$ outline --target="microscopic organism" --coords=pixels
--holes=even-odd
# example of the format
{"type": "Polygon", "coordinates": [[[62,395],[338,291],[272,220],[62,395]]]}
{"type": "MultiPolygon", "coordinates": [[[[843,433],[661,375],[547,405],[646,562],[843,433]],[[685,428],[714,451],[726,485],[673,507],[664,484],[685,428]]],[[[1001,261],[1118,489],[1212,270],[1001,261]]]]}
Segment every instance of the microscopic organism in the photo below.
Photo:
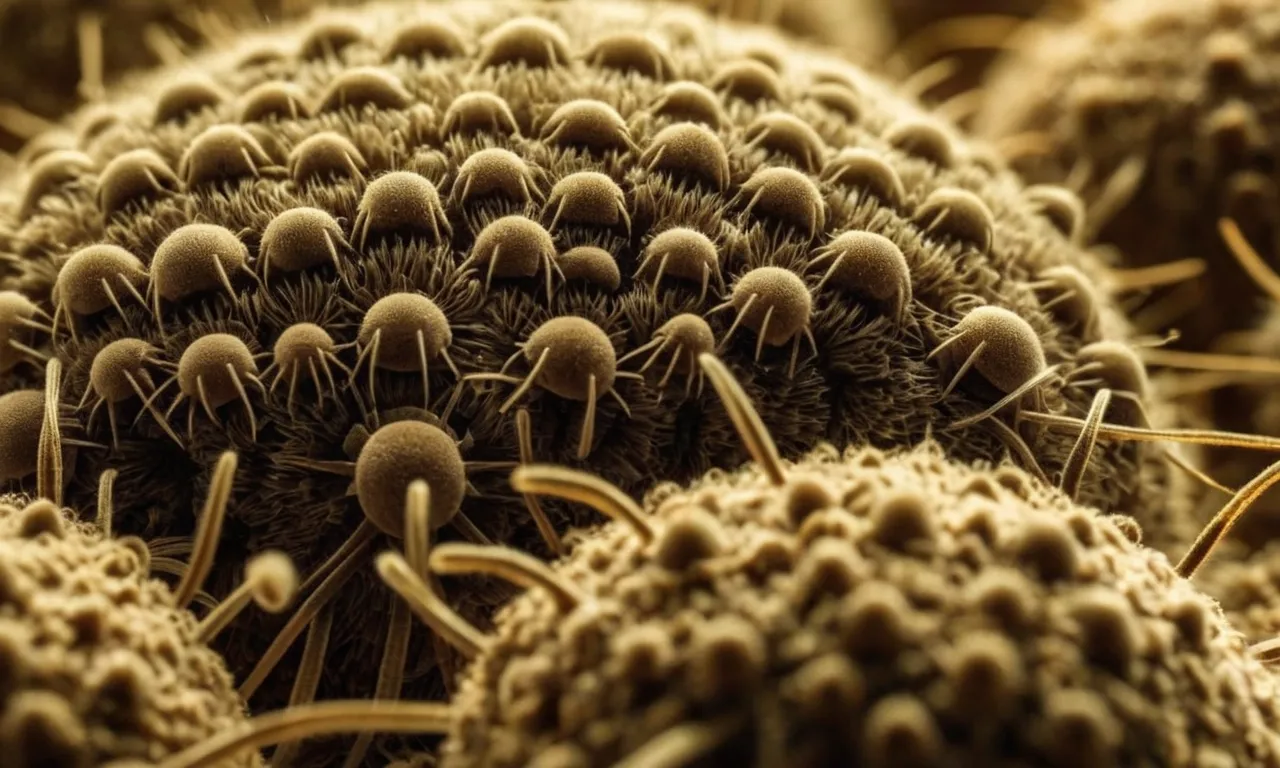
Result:
{"type": "MultiPolygon", "coordinates": [[[[164,69],[66,123],[64,147],[28,153],[23,175],[0,186],[0,289],[26,301],[0,317],[14,368],[0,380],[0,396],[34,402],[46,358],[65,369],[56,411],[74,450],[64,465],[70,506],[84,508],[102,471],[118,471],[116,528],[148,540],[191,535],[210,465],[227,449],[240,456],[240,480],[208,588],[221,595],[237,581],[248,555],[281,549],[304,574],[300,609],[286,620],[249,612],[217,639],[254,710],[276,709],[295,697],[296,668],[329,649],[312,695],[324,699],[391,691],[414,699],[439,694],[463,657],[394,613],[367,563],[380,542],[399,545],[398,509],[413,479],[429,481],[439,540],[510,544],[545,555],[566,550],[559,533],[593,519],[581,506],[510,491],[504,478],[517,463],[555,462],[594,472],[629,493],[741,463],[746,456],[695,361],[710,351],[725,361],[768,423],[782,456],[794,459],[823,441],[893,449],[931,437],[957,461],[1015,459],[1051,481],[1070,469],[1080,502],[1152,522],[1176,505],[1162,454],[1105,430],[1082,465],[1077,422],[1090,413],[1100,379],[1075,374],[1077,353],[1091,342],[1129,343],[1128,329],[1106,292],[1086,290],[1108,273],[1075,243],[1070,194],[1026,187],[987,154],[859,68],[756,27],[738,26],[677,4],[490,1],[461,3],[382,2],[240,37],[192,62],[211,87],[196,90],[180,71],[164,69]],[[419,666],[379,676],[380,660],[403,649],[419,666]]],[[[441,583],[456,610],[481,626],[511,591],[497,580],[445,577],[441,583]]],[[[0,413],[0,444],[21,445],[41,414],[0,413]]],[[[0,480],[21,491],[32,484],[31,450],[15,451],[0,480]]]]}

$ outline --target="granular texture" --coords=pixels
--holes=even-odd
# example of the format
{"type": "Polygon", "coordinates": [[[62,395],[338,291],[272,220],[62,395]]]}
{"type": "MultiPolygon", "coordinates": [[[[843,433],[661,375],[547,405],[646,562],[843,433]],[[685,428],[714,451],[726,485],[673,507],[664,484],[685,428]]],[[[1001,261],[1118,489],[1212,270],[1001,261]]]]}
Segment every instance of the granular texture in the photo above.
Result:
{"type": "MultiPolygon", "coordinates": [[[[750,466],[734,473],[714,471],[687,488],[659,485],[624,518],[583,537],[551,574],[521,581],[543,584],[501,609],[455,699],[456,721],[440,754],[445,767],[650,765],[660,755],[681,766],[1075,766],[1280,765],[1275,676],[1258,662],[1213,601],[1178,575],[1165,557],[1133,542],[1133,529],[1079,505],[1015,467],[953,464],[933,443],[909,450],[823,447],[796,462],[750,466]]],[[[519,469],[514,486],[559,493],[588,486],[557,468],[519,469]]],[[[483,562],[477,552],[443,544],[430,558],[437,566],[483,562]]],[[[602,511],[625,508],[606,494],[592,492],[602,511]]],[[[487,560],[513,566],[516,558],[493,550],[487,560]]]]}
{"type": "MultiPolygon", "coordinates": [[[[0,756],[6,768],[90,768],[109,765],[115,760],[156,761],[245,722],[245,712],[223,660],[200,639],[197,618],[177,604],[168,586],[151,576],[151,553],[139,538],[107,538],[90,525],[76,522],[72,513],[48,501],[8,495],[0,498],[0,756]]],[[[256,755],[218,762],[220,768],[262,766],[256,755]]]]}
{"type": "MultiPolygon", "coordinates": [[[[0,54],[0,152],[17,150],[27,138],[38,138],[47,121],[59,119],[77,106],[103,98],[105,88],[130,73],[162,65],[181,65],[185,57],[207,44],[224,44],[241,30],[298,18],[304,11],[322,5],[329,8],[362,5],[362,0],[175,0],[0,0],[0,39],[7,42],[0,54]]],[[[718,0],[690,0],[691,4],[712,8],[720,13],[746,21],[770,21],[790,33],[839,50],[857,62],[870,64],[883,55],[890,38],[884,17],[875,2],[844,2],[840,0],[809,0],[783,3],[775,10],[767,3],[729,3],[722,9],[718,0]]]]}
{"type": "Polygon", "coordinates": [[[1280,39],[1280,8],[1266,0],[1182,0],[1160,3],[1143,0],[1100,2],[1074,23],[1047,27],[1022,43],[987,85],[987,107],[975,124],[980,136],[1007,141],[1018,136],[1029,149],[1018,165],[1033,180],[1071,181],[1089,206],[1096,239],[1117,246],[1128,264],[1149,265],[1190,257],[1204,258],[1211,266],[1202,278],[1187,284],[1151,320],[1168,323],[1171,315],[1186,348],[1206,349],[1225,332],[1253,328],[1262,318],[1266,306],[1246,272],[1235,264],[1218,229],[1221,217],[1235,219],[1246,238],[1270,261],[1280,243],[1276,183],[1280,101],[1275,76],[1280,39]]]}
{"type": "MultiPolygon", "coordinates": [[[[312,577],[303,593],[337,596],[319,698],[369,694],[382,653],[387,599],[363,564],[374,542],[401,536],[398,513],[410,480],[428,479],[439,536],[557,551],[556,531],[591,519],[581,508],[510,494],[504,477],[516,462],[553,461],[589,468],[630,492],[743,461],[723,411],[710,407],[696,355],[717,349],[764,414],[784,455],[795,457],[822,441],[892,447],[933,436],[956,459],[998,461],[1012,448],[1033,470],[1061,474],[1077,434],[1013,422],[1014,409],[1081,416],[1114,367],[1081,364],[1088,344],[1125,342],[1124,323],[1093,281],[1102,271],[1072,240],[1081,223],[1071,197],[1051,188],[1026,189],[1001,165],[858,69],[763,30],[713,21],[693,8],[653,3],[384,3],[255,36],[157,77],[74,120],[75,148],[35,153],[0,216],[7,398],[30,405],[41,356],[57,356],[67,371],[61,406],[85,429],[68,495],[83,500],[104,468],[119,470],[117,528],[149,538],[189,535],[204,467],[228,447],[242,460],[210,591],[227,588],[250,553],[280,548],[312,577]]],[[[1132,511],[1158,533],[1166,471],[1156,453],[1104,442],[1089,463],[1079,498],[1106,511],[1132,511]]],[[[277,625],[257,618],[239,622],[224,638],[229,663],[260,706],[283,705],[290,676],[260,679],[277,625]]],[[[491,581],[446,581],[448,598],[479,623],[510,591],[491,581]]],[[[435,657],[419,637],[409,644],[405,696],[442,693],[435,657]]],[[[0,409],[0,435],[28,435],[39,414],[0,409]]],[[[0,479],[29,485],[22,453],[0,479]]]]}

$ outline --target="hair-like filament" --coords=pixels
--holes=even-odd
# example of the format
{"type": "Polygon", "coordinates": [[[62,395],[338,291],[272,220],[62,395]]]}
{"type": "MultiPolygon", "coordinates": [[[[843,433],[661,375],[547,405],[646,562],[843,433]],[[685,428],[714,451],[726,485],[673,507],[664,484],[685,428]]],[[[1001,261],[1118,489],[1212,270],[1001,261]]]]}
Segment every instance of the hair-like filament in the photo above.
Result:
{"type": "Polygon", "coordinates": [[[642,508],[622,490],[593,474],[551,465],[532,464],[519,467],[511,475],[510,485],[518,492],[552,496],[588,505],[608,517],[628,524],[644,542],[654,540],[655,533],[642,508]]]}
{"type": "Polygon", "coordinates": [[[544,562],[521,551],[506,547],[451,543],[438,545],[431,553],[429,565],[434,572],[448,575],[465,574],[484,574],[497,576],[525,588],[540,587],[553,596],[563,611],[567,611],[591,599],[581,589],[557,573],[544,562]]]}
{"type": "Polygon", "coordinates": [[[786,482],[786,475],[775,443],[755,408],[737,380],[719,359],[710,353],[702,353],[698,359],[699,364],[717,392],[749,454],[765,473],[773,485],[780,486],[786,482]]]}
{"type": "Polygon", "coordinates": [[[1184,578],[1191,578],[1216,546],[1227,534],[1234,525],[1256,500],[1280,480],[1280,460],[1271,465],[1238,491],[1232,498],[1203,529],[1176,567],[1176,571],[1184,578]]]}

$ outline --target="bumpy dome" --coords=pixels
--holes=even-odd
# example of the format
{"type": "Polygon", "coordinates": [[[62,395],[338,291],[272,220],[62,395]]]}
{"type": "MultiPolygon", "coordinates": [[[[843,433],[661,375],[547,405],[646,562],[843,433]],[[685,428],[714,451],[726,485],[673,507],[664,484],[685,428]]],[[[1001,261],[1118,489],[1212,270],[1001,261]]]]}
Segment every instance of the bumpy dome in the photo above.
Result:
{"type": "MultiPolygon", "coordinates": [[[[139,538],[110,539],[50,501],[0,496],[0,750],[5,765],[15,768],[91,768],[126,759],[156,761],[244,723],[246,714],[222,659],[204,643],[197,618],[176,603],[172,590],[150,574],[151,553],[139,538]]],[[[219,762],[221,767],[262,765],[257,755],[219,762]]]]}
{"type": "Polygon", "coordinates": [[[1095,215],[1095,233],[1102,242],[1113,243],[1134,264],[1149,265],[1190,257],[1204,258],[1212,265],[1203,278],[1183,288],[1194,292],[1179,304],[1189,311],[1177,319],[1184,344],[1203,350],[1224,332],[1253,327],[1262,315],[1263,303],[1245,299],[1259,294],[1245,271],[1235,265],[1218,228],[1221,217],[1234,218],[1246,238],[1269,258],[1278,244],[1276,153],[1280,148],[1280,109],[1275,82],[1280,8],[1265,0],[1182,0],[1166,3],[1118,0],[1096,4],[1074,23],[1045,27],[1021,44],[988,84],[988,106],[975,124],[979,134],[996,139],[1031,138],[1036,150],[1019,164],[1033,179],[1061,181],[1071,175],[1095,215]]]}
{"type": "MultiPolygon", "coordinates": [[[[75,121],[75,148],[36,153],[0,214],[1,286],[20,295],[1,328],[15,344],[4,388],[24,392],[39,380],[31,361],[55,355],[68,369],[62,409],[82,422],[85,446],[68,470],[70,499],[84,499],[102,469],[120,470],[118,529],[151,537],[186,535],[192,527],[192,489],[220,450],[239,453],[243,483],[212,578],[225,589],[248,553],[279,547],[309,575],[307,608],[266,652],[277,627],[242,621],[226,637],[228,659],[250,693],[334,594],[331,655],[318,695],[367,694],[384,647],[372,616],[386,605],[360,564],[378,538],[400,534],[392,511],[413,479],[428,479],[439,536],[560,549],[554,530],[587,520],[580,508],[511,496],[504,475],[516,461],[560,461],[590,468],[632,493],[660,478],[683,481],[745,457],[721,408],[710,407],[695,356],[717,349],[764,414],[784,455],[795,457],[824,440],[892,447],[934,436],[954,458],[1000,460],[1009,450],[1050,477],[1064,470],[1079,429],[1013,424],[1014,409],[1083,416],[1101,380],[1075,359],[1087,343],[1124,340],[1124,328],[1105,293],[1091,290],[1102,270],[1071,241],[1081,222],[1070,195],[1025,187],[989,157],[858,69],[760,30],[713,21],[693,8],[645,3],[387,3],[244,39],[193,63],[196,75],[166,72],[75,121]]],[[[1109,511],[1165,512],[1161,461],[1135,446],[1103,444],[1089,466],[1080,499],[1109,511]]],[[[507,593],[487,582],[445,583],[450,599],[479,622],[507,593]]],[[[440,690],[418,639],[408,657],[426,659],[405,684],[406,695],[440,690]]],[[[281,674],[253,703],[282,704],[288,680],[281,674]]],[[[31,434],[22,418],[0,419],[2,434],[31,434]]],[[[29,484],[18,461],[3,480],[29,484]]]]}
{"type": "Polygon", "coordinates": [[[1211,599],[1195,589],[1164,556],[1138,545],[1134,527],[1077,504],[1016,467],[952,463],[934,443],[897,451],[822,448],[793,463],[780,461],[739,393],[726,398],[759,462],[733,473],[714,471],[686,488],[664,483],[649,491],[642,506],[589,475],[549,466],[523,467],[512,476],[515,489],[582,499],[617,520],[579,538],[571,554],[550,568],[502,548],[442,543],[427,559],[436,572],[490,571],[532,588],[499,611],[494,634],[479,636],[412,595],[423,555],[382,555],[379,570],[423,615],[455,630],[456,642],[476,655],[455,699],[452,728],[440,755],[446,767],[649,765],[663,755],[664,764],[771,766],[1140,766],[1280,764],[1276,681],[1211,599]]]}

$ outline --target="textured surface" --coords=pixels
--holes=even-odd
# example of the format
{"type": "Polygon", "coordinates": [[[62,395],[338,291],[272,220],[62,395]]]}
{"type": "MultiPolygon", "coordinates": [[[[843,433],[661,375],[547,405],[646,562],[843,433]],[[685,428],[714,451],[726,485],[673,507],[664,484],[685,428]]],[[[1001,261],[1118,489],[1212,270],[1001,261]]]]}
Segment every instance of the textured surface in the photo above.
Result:
{"type": "Polygon", "coordinates": [[[1022,46],[994,76],[988,90],[989,108],[975,124],[979,133],[997,139],[1035,131],[1046,155],[1026,158],[1022,169],[1034,179],[1062,181],[1073,171],[1083,186],[1083,197],[1096,211],[1097,239],[1117,246],[1132,265],[1149,265],[1191,257],[1205,258],[1212,266],[1203,279],[1185,285],[1184,313],[1175,318],[1185,345],[1203,350],[1225,331],[1252,328],[1264,315],[1257,289],[1225,248],[1217,229],[1219,217],[1233,216],[1265,259],[1272,260],[1280,241],[1277,226],[1277,121],[1280,117],[1275,78],[1280,11],[1266,0],[1183,0],[1173,3],[1121,0],[1100,4],[1076,23],[1048,28],[1022,46]]]}
{"type": "MultiPolygon", "coordinates": [[[[169,587],[149,575],[150,555],[141,540],[105,538],[46,500],[29,503],[21,496],[0,496],[0,749],[4,765],[14,768],[90,768],[125,759],[156,761],[243,722],[244,712],[222,659],[197,639],[197,622],[190,612],[176,607],[169,587]]],[[[220,768],[261,766],[257,755],[219,763],[220,768]]]]}
{"type": "MultiPolygon", "coordinates": [[[[243,458],[211,592],[233,582],[247,553],[282,548],[305,574],[335,551],[364,516],[348,476],[370,435],[392,420],[445,421],[467,463],[517,460],[516,408],[500,409],[547,351],[548,359],[518,403],[529,408],[534,459],[582,464],[634,493],[660,478],[683,480],[743,460],[727,419],[702,385],[692,356],[716,345],[770,424],[784,455],[795,456],[822,440],[898,447],[931,433],[957,458],[999,460],[1007,440],[991,421],[942,430],[992,405],[1046,365],[1057,366],[1024,404],[1082,416],[1097,384],[1072,373],[1082,344],[1125,334],[1112,306],[1089,293],[1061,302],[1064,282],[1032,283],[1056,267],[1098,273],[1100,268],[1068,239],[1079,225],[1068,199],[1025,188],[993,161],[853,67],[785,42],[765,30],[717,24],[689,7],[561,2],[537,6],[499,3],[395,3],[244,40],[233,50],[199,61],[200,77],[168,72],[75,121],[75,149],[36,155],[0,213],[3,284],[34,300],[44,317],[20,306],[4,329],[28,347],[59,356],[68,372],[64,404],[90,440],[112,448],[81,450],[68,493],[85,499],[103,468],[119,468],[117,528],[149,537],[189,534],[206,467],[228,446],[243,458]],[[983,303],[1006,308],[1006,319],[985,330],[961,322],[983,303]],[[988,332],[991,349],[952,391],[946,387],[988,332]],[[970,326],[973,334],[931,360],[928,353],[970,326]],[[459,382],[459,376],[506,372],[512,380],[459,382]]],[[[368,694],[378,658],[384,595],[364,568],[340,598],[321,697],[368,694]]],[[[1163,466],[1134,446],[1100,446],[1082,494],[1107,511],[1134,510],[1155,528],[1165,511],[1163,466]]],[[[469,495],[442,537],[484,536],[539,551],[529,513],[506,486],[506,465],[468,464],[469,495]]],[[[250,617],[224,639],[237,674],[257,660],[274,626],[250,617]]],[[[1059,472],[1076,434],[1022,427],[1023,438],[1047,474],[1059,472]]],[[[509,590],[488,582],[447,583],[451,599],[478,622],[509,590]]],[[[441,691],[419,637],[406,696],[441,691]]],[[[4,389],[38,386],[38,368],[15,360],[4,389]]],[[[280,673],[252,704],[281,704],[290,676],[280,673]]],[[[559,528],[594,519],[565,505],[546,505],[559,528]]],[[[406,458],[397,482],[427,470],[406,458]]],[[[3,434],[28,431],[13,418],[3,434]]]]}
{"type": "Polygon", "coordinates": [[[443,752],[445,766],[606,766],[662,744],[685,765],[800,766],[1073,766],[1278,765],[1275,677],[1249,656],[1243,639],[1210,600],[1177,575],[1164,557],[1130,541],[1132,531],[1077,505],[1014,467],[969,467],[945,461],[936,445],[905,451],[821,449],[788,468],[780,486],[757,468],[710,474],[686,490],[667,484],[649,493],[644,516],[656,535],[647,543],[632,526],[615,522],[584,538],[555,572],[583,596],[574,606],[536,589],[501,609],[496,635],[475,663],[456,698],[460,717],[443,752]]]}

